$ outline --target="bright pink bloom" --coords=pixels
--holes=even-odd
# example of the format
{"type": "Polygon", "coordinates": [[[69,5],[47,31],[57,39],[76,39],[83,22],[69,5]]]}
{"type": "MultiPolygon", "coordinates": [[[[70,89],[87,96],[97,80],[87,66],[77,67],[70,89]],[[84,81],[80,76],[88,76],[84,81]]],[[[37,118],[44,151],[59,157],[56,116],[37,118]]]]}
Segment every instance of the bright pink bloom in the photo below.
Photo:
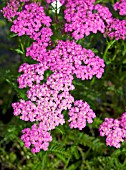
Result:
{"type": "Polygon", "coordinates": [[[18,12],[18,15],[17,20],[16,18],[13,22],[12,28],[11,26],[11,31],[18,34],[18,36],[21,36],[25,34],[29,36],[34,39],[34,36],[36,41],[36,38],[35,34],[37,34],[35,33],[39,32],[39,30],[41,34],[42,30],[40,31],[40,28],[45,26],[48,27],[50,26],[52,21],[50,17],[45,15],[44,9],[41,5],[40,7],[39,4],[35,3],[29,3],[31,4],[26,4],[24,8],[26,8],[20,12],[18,12]]]}
{"type": "Polygon", "coordinates": [[[120,20],[115,18],[107,25],[106,29],[106,33],[105,31],[104,35],[106,38],[106,35],[110,37],[111,39],[115,38],[117,40],[121,39],[125,40],[126,38],[126,20],[120,20]]]}
{"type": "Polygon", "coordinates": [[[82,48],[82,46],[78,44],[74,41],[70,41],[68,40],[65,42],[61,40],[59,40],[57,46],[52,50],[50,50],[46,56],[44,61],[48,63],[47,65],[48,65],[53,72],[61,72],[65,74],[75,74],[77,78],[79,78],[83,80],[88,79],[92,79],[95,74],[97,78],[101,78],[102,75],[104,71],[105,63],[104,65],[104,60],[95,55],[91,50],[88,50],[84,48],[82,48]]]}
{"type": "Polygon", "coordinates": [[[70,109],[68,113],[70,117],[71,118],[67,121],[70,122],[70,128],[79,128],[77,129],[81,130],[86,126],[86,122],[91,123],[93,122],[93,118],[97,117],[96,116],[92,109],[90,107],[87,102],[83,102],[82,100],[77,100],[74,102],[74,106],[70,109]]]}
{"type": "Polygon", "coordinates": [[[117,148],[120,148],[120,142],[124,142],[122,141],[126,140],[126,111],[119,119],[107,118],[105,118],[105,121],[101,124],[99,128],[100,134],[100,136],[106,136],[106,145],[113,146],[117,148]]]}
{"type": "Polygon", "coordinates": [[[19,69],[19,72],[23,72],[25,74],[23,74],[20,76],[19,76],[17,80],[19,84],[19,88],[23,88],[29,86],[27,87],[32,87],[34,83],[39,84],[44,78],[44,73],[49,67],[45,64],[47,63],[32,64],[30,65],[26,63],[25,63],[21,65],[19,69]]]}
{"type": "Polygon", "coordinates": [[[65,28],[65,32],[72,32],[72,36],[77,40],[84,38],[85,34],[87,36],[92,32],[96,34],[99,30],[101,33],[105,33],[106,23],[110,22],[111,19],[112,21],[112,15],[108,8],[103,6],[99,4],[96,5],[92,4],[96,1],[82,0],[69,0],[66,5],[66,8],[64,12],[65,16],[64,17],[66,20],[65,28]]]}
{"type": "Polygon", "coordinates": [[[49,143],[52,141],[52,137],[49,132],[45,131],[41,125],[42,124],[35,125],[37,124],[33,124],[31,129],[29,128],[24,128],[26,129],[22,130],[23,136],[22,134],[21,138],[24,143],[26,148],[30,148],[31,145],[35,147],[32,147],[31,151],[34,153],[40,152],[41,149],[45,150],[44,151],[48,150],[49,143]]]}
{"type": "Polygon", "coordinates": [[[119,10],[119,14],[122,15],[126,15],[126,0],[120,0],[120,1],[115,3],[113,6],[115,10],[119,10]]]}
{"type": "Polygon", "coordinates": [[[13,19],[12,18],[16,16],[17,14],[18,16],[18,11],[17,13],[19,6],[20,8],[20,2],[16,0],[9,0],[11,1],[7,2],[7,6],[6,7],[2,7],[4,8],[0,11],[3,13],[4,17],[6,17],[9,21],[13,19]]]}

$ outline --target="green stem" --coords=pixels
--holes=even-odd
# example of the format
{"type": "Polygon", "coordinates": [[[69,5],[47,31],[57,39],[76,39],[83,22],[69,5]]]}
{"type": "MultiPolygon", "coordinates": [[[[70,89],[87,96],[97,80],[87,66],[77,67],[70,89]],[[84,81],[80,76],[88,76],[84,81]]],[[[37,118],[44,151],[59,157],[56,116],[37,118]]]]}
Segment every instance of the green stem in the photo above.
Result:
{"type": "Polygon", "coordinates": [[[21,49],[23,52],[24,54],[25,52],[24,47],[20,38],[19,37],[20,46],[21,44],[21,49]]]}
{"type": "MultiPolygon", "coordinates": [[[[68,159],[65,165],[63,170],[67,170],[67,166],[68,166],[70,159],[71,161],[72,155],[73,154],[71,154],[68,159]]],[[[83,133],[80,133],[78,139],[75,143],[75,147],[76,146],[79,144],[81,137],[82,139],[83,133]]]]}
{"type": "Polygon", "coordinates": [[[65,165],[63,170],[67,170],[67,167],[71,158],[72,158],[72,155],[70,155],[65,165]]]}
{"type": "Polygon", "coordinates": [[[110,41],[110,42],[107,47],[104,53],[103,58],[105,61],[106,63],[107,61],[107,53],[108,51],[111,47],[116,41],[117,40],[114,40],[110,41]]]}

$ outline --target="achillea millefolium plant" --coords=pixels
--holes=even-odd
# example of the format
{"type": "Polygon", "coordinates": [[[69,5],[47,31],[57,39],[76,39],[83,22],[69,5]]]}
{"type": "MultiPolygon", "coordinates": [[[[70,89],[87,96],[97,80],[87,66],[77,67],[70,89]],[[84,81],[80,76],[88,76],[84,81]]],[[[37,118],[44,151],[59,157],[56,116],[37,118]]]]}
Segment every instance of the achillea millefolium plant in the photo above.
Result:
{"type": "MultiPolygon", "coordinates": [[[[126,46],[125,42],[126,36],[126,1],[122,0],[118,2],[110,1],[112,2],[104,1],[106,2],[91,0],[45,0],[41,1],[25,0],[10,0],[1,10],[3,16],[7,19],[10,24],[10,36],[15,38],[19,42],[15,51],[21,55],[21,60],[17,76],[13,81],[5,76],[5,80],[12,86],[18,99],[12,101],[13,114],[16,116],[15,121],[19,121],[19,127],[15,127],[18,135],[19,145],[24,149],[23,154],[27,152],[30,157],[33,153],[33,160],[38,161],[40,156],[44,155],[42,165],[38,163],[38,166],[31,165],[32,169],[52,169],[66,169],[70,170],[79,169],[104,169],[126,169],[126,159],[122,158],[126,153],[125,147],[126,133],[126,114],[125,110],[126,100],[125,102],[126,90],[125,86],[126,80],[126,46]],[[54,165],[51,164],[49,160],[54,160],[54,165]],[[30,148],[32,153],[30,153],[26,148],[30,148]],[[117,163],[119,159],[123,162],[117,163]],[[117,155],[122,157],[117,159],[117,155]],[[21,141],[19,138],[21,134],[21,141]],[[112,158],[110,161],[110,154],[112,158]]],[[[27,164],[23,169],[28,169],[27,164]]]]}

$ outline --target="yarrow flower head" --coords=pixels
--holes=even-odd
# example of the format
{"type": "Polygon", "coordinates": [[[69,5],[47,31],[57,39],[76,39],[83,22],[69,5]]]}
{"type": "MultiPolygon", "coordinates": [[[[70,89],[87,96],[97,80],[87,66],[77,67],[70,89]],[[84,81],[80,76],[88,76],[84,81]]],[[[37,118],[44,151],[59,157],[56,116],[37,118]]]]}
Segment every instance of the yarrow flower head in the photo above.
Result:
{"type": "Polygon", "coordinates": [[[4,8],[0,11],[2,12],[4,17],[8,19],[10,22],[16,15],[17,17],[19,13],[18,10],[20,6],[21,8],[22,2],[28,3],[30,0],[17,0],[19,1],[15,0],[9,0],[7,3],[6,7],[2,7],[4,8]]]}
{"type": "Polygon", "coordinates": [[[19,72],[23,72],[25,73],[20,76],[19,77],[17,80],[19,84],[19,88],[24,88],[28,86],[28,87],[32,87],[34,83],[39,84],[44,78],[44,72],[48,69],[48,65],[47,67],[46,63],[32,64],[30,65],[26,63],[25,63],[21,65],[19,69],[19,72]]]}
{"type": "Polygon", "coordinates": [[[48,54],[47,53],[46,46],[47,48],[51,40],[50,39],[50,38],[53,34],[51,29],[46,27],[43,27],[40,32],[34,34],[34,38],[33,39],[37,41],[33,42],[31,46],[27,48],[26,49],[26,56],[30,56],[31,57],[35,60],[40,61],[42,61],[44,56],[48,54]]]}
{"type": "MultiPolygon", "coordinates": [[[[120,123],[120,126],[124,129],[126,130],[126,112],[124,112],[119,119],[120,123]]],[[[126,135],[126,133],[124,134],[126,135]]],[[[126,136],[124,137],[126,138],[126,136]]]]}
{"type": "Polygon", "coordinates": [[[111,19],[112,15],[108,8],[106,7],[101,6],[103,5],[97,4],[96,7],[93,3],[96,1],[91,1],[87,0],[83,1],[83,0],[71,0],[66,4],[66,8],[64,12],[65,16],[64,17],[66,20],[65,28],[65,32],[72,32],[72,36],[77,40],[84,38],[85,34],[87,36],[92,32],[96,34],[99,30],[102,33],[104,33],[106,27],[105,22],[109,22],[111,19]]]}
{"type": "Polygon", "coordinates": [[[35,42],[33,43],[31,47],[27,48],[27,54],[26,52],[27,57],[29,55],[34,59],[35,59],[41,63],[47,63],[48,68],[54,72],[61,72],[65,74],[71,74],[71,75],[75,74],[77,78],[81,78],[83,80],[87,79],[91,79],[95,74],[97,78],[101,78],[102,75],[104,71],[105,63],[104,65],[104,60],[95,55],[91,50],[88,50],[84,48],[82,48],[82,46],[78,44],[74,41],[68,41],[70,40],[65,41],[59,40],[56,47],[53,49],[47,51],[39,44],[35,42]]]}
{"type": "Polygon", "coordinates": [[[31,150],[33,154],[34,153],[40,152],[41,149],[45,150],[44,151],[48,150],[49,143],[52,141],[52,137],[49,132],[45,131],[42,126],[41,123],[37,125],[35,124],[33,124],[31,129],[29,128],[24,128],[26,129],[22,130],[23,136],[22,134],[21,138],[24,143],[26,148],[30,148],[30,146],[32,146],[31,150]]]}
{"type": "MultiPolygon", "coordinates": [[[[43,122],[43,126],[46,127],[46,130],[51,130],[53,129],[60,124],[64,124],[65,122],[62,112],[64,110],[70,109],[74,101],[74,97],[69,93],[69,91],[74,89],[74,87],[72,84],[73,76],[71,75],[65,75],[61,73],[55,73],[50,75],[47,79],[46,83],[40,84],[32,84],[30,81],[30,85],[26,82],[27,80],[24,82],[26,84],[22,84],[23,80],[19,82],[19,87],[23,87],[30,86],[31,88],[27,91],[27,95],[28,99],[31,99],[29,101],[21,100],[17,103],[13,103],[12,106],[14,110],[14,115],[17,116],[21,115],[20,119],[33,122],[34,121],[41,121],[42,124],[43,122]]],[[[33,83],[36,79],[36,76],[32,78],[33,83]]],[[[40,78],[42,73],[42,78],[43,76],[43,71],[41,70],[40,78]]],[[[39,73],[40,69],[37,70],[36,68],[35,72],[38,71],[39,73]]],[[[31,73],[34,75],[34,72],[31,73]]],[[[25,77],[25,76],[26,75],[22,76],[25,77]]]]}
{"type": "Polygon", "coordinates": [[[30,101],[26,101],[22,99],[20,101],[12,104],[13,110],[14,108],[14,113],[12,113],[16,116],[22,115],[20,117],[21,120],[27,121],[31,121],[32,122],[36,120],[36,115],[38,115],[40,113],[36,105],[30,101]]]}
{"type": "Polygon", "coordinates": [[[82,100],[76,100],[74,103],[74,107],[71,107],[71,108],[68,113],[68,114],[70,117],[71,118],[67,121],[70,122],[70,128],[79,128],[77,129],[81,130],[86,126],[86,122],[91,123],[93,122],[93,118],[97,117],[96,116],[92,109],[90,107],[87,102],[83,102],[82,100]]]}
{"type": "Polygon", "coordinates": [[[68,40],[65,42],[61,40],[60,40],[55,48],[55,49],[49,51],[44,61],[47,62],[48,67],[54,72],[61,72],[65,74],[75,74],[77,78],[79,78],[83,80],[87,79],[91,79],[95,74],[97,78],[101,78],[102,75],[104,71],[105,63],[104,65],[104,60],[95,55],[91,50],[88,50],[84,48],[82,48],[82,46],[78,44],[77,45],[75,41],[70,41],[68,40]]]}
{"type": "MultiPolygon", "coordinates": [[[[86,1],[80,0],[71,0],[66,3],[66,8],[64,11],[64,17],[66,21],[65,28],[65,32],[70,32],[72,33],[72,37],[76,39],[77,40],[84,38],[85,34],[87,37],[92,31],[95,35],[99,30],[105,37],[106,35],[110,37],[112,40],[112,38],[116,38],[116,40],[122,39],[125,40],[126,36],[126,21],[124,20],[120,20],[112,17],[112,13],[110,11],[108,7],[103,6],[99,4],[94,4],[93,5],[94,1],[84,0],[86,1]]],[[[119,2],[117,2],[114,6],[115,10],[120,9],[120,15],[125,15],[126,11],[125,9],[126,2],[123,0],[119,2]]]]}
{"type": "Polygon", "coordinates": [[[120,148],[120,142],[124,142],[122,141],[126,140],[126,128],[125,124],[126,116],[126,112],[120,117],[122,118],[117,119],[109,118],[105,118],[105,121],[101,124],[99,128],[100,134],[100,136],[106,136],[106,145],[113,146],[117,148],[120,148]]]}
{"type": "MultiPolygon", "coordinates": [[[[31,94],[31,101],[19,100],[21,101],[12,104],[12,106],[14,110],[14,115],[16,116],[20,115],[20,119],[24,120],[25,121],[32,121],[30,122],[38,121],[42,123],[45,130],[47,130],[47,131],[55,129],[55,127],[61,124],[62,125],[65,123],[64,116],[61,112],[66,109],[71,107],[71,103],[73,102],[74,98],[67,92],[68,93],[63,93],[59,95],[53,92],[54,94],[55,95],[47,94],[41,94],[41,99],[40,96],[35,96],[35,94],[31,94]],[[35,104],[33,102],[37,97],[39,97],[39,101],[37,98],[35,104]],[[33,97],[34,95],[34,99],[33,97]]],[[[32,91],[28,91],[28,96],[30,96],[30,92],[32,91]]],[[[42,91],[40,88],[38,91],[42,91]]],[[[51,93],[52,91],[50,92],[49,90],[47,91],[51,93]]]]}
{"type": "Polygon", "coordinates": [[[35,35],[37,31],[38,32],[41,34],[41,32],[40,28],[45,25],[47,27],[49,27],[51,22],[52,21],[50,17],[45,15],[44,9],[41,5],[40,7],[39,4],[35,3],[32,3],[25,5],[25,9],[18,13],[18,15],[17,20],[16,18],[13,22],[12,28],[11,26],[11,31],[18,34],[18,36],[21,36],[25,34],[29,36],[34,39],[34,36],[36,41],[36,39],[35,35]]]}
{"type": "Polygon", "coordinates": [[[9,21],[13,20],[11,19],[16,16],[17,14],[18,16],[18,11],[17,13],[19,6],[20,8],[20,2],[16,0],[10,0],[7,4],[7,6],[6,7],[2,7],[4,8],[0,11],[2,12],[4,17],[6,17],[9,21]]]}
{"type": "Polygon", "coordinates": [[[40,60],[36,58],[41,55],[41,58],[46,52],[46,47],[48,46],[51,39],[50,38],[53,34],[53,33],[50,27],[52,21],[50,17],[45,15],[44,8],[38,3],[26,3],[30,1],[26,0],[23,0],[19,2],[25,2],[24,6],[22,7],[22,11],[20,11],[10,14],[12,12],[8,10],[10,9],[11,10],[17,11],[20,5],[20,3],[16,1],[10,1],[7,6],[6,6],[4,10],[4,7],[2,11],[4,15],[4,16],[8,18],[16,15],[17,17],[13,22],[11,29],[11,31],[18,34],[18,36],[27,35],[34,40],[35,40],[31,46],[27,48],[26,56],[33,56],[31,57],[35,60],[40,60]],[[16,4],[18,4],[16,9],[16,4]],[[9,7],[12,6],[14,7],[9,7]]]}
{"type": "Polygon", "coordinates": [[[121,39],[125,40],[126,38],[126,20],[120,20],[115,18],[111,21],[113,22],[110,22],[106,28],[106,32],[104,34],[105,38],[106,36],[106,35],[110,37],[111,39],[115,38],[117,40],[121,39]]]}
{"type": "Polygon", "coordinates": [[[124,15],[126,15],[126,1],[124,0],[120,0],[120,1],[115,3],[113,6],[115,10],[119,10],[119,14],[123,16],[124,15]]]}

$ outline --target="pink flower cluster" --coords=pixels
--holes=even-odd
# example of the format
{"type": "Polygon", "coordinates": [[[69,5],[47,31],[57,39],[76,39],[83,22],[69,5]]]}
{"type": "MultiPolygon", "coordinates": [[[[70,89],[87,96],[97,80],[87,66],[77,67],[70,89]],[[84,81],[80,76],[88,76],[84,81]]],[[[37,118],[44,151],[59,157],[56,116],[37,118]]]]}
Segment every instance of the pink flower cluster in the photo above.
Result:
{"type": "MultiPolygon", "coordinates": [[[[62,126],[65,122],[64,116],[62,113],[63,110],[66,110],[71,108],[73,101],[74,103],[74,98],[69,92],[69,91],[74,89],[74,87],[72,84],[73,77],[74,76],[56,72],[48,76],[46,83],[40,84],[39,85],[39,81],[43,79],[43,70],[46,70],[45,69],[40,62],[40,64],[29,65],[25,63],[19,68],[20,71],[24,71],[24,74],[19,77],[18,82],[19,80],[19,87],[23,88],[29,86],[30,88],[27,92],[27,96],[29,100],[26,101],[21,99],[20,101],[12,104],[13,110],[14,108],[14,115],[16,116],[20,116],[21,120],[34,122],[35,121],[39,121],[44,130],[46,133],[50,130],[56,129],[55,128],[55,127],[61,124],[62,126]],[[28,70],[28,78],[27,80],[26,72],[28,70]],[[23,77],[22,80],[20,77],[23,77]]],[[[20,138],[24,141],[24,142],[27,147],[30,147],[33,143],[34,147],[32,150],[33,154],[35,152],[39,152],[40,149],[44,149],[38,145],[31,142],[31,138],[27,138],[27,140],[24,136],[20,138]],[[29,143],[28,145],[26,144],[29,143]]],[[[27,135],[27,130],[26,132],[26,136],[30,134],[32,138],[34,135],[32,137],[31,130],[27,135]]],[[[44,144],[43,147],[45,146],[44,144]]]]}
{"type": "Polygon", "coordinates": [[[111,39],[115,38],[117,40],[121,39],[125,40],[126,38],[126,20],[121,20],[114,18],[110,24],[106,27],[106,32],[104,34],[105,38],[106,36],[106,35],[110,37],[111,39]]]}
{"type": "Polygon", "coordinates": [[[17,11],[20,6],[20,3],[23,2],[29,2],[29,0],[20,0],[20,2],[10,0],[6,7],[4,7],[2,11],[5,17],[11,20],[12,17],[17,16],[17,17],[13,22],[13,24],[11,28],[11,31],[18,34],[18,36],[27,35],[34,40],[35,40],[31,46],[27,48],[27,51],[26,56],[34,56],[32,57],[36,60],[37,58],[35,57],[39,54],[37,53],[43,54],[46,52],[46,48],[49,44],[48,43],[50,42],[50,38],[53,34],[53,33],[50,27],[52,21],[50,17],[45,15],[44,8],[38,3],[25,3],[23,7],[22,11],[18,12],[17,11]]]}
{"type": "Polygon", "coordinates": [[[17,18],[13,22],[11,29],[14,32],[18,34],[18,36],[27,35],[34,40],[31,46],[26,49],[26,56],[31,56],[33,59],[38,61],[40,63],[34,64],[29,64],[25,63],[20,66],[19,71],[23,73],[18,77],[19,88],[29,88],[26,93],[28,100],[26,101],[22,99],[18,102],[12,104],[14,111],[14,116],[20,116],[20,120],[29,121],[39,123],[38,125],[34,124],[31,129],[29,128],[24,129],[21,138],[25,144],[26,147],[31,148],[33,153],[41,151],[39,149],[48,150],[49,142],[53,139],[50,135],[49,131],[55,129],[55,127],[59,125],[63,125],[65,122],[63,111],[65,110],[69,110],[69,120],[71,128],[77,128],[81,129],[85,127],[87,121],[88,123],[92,123],[94,117],[95,119],[95,113],[90,109],[89,105],[81,100],[74,101],[74,97],[69,92],[75,88],[72,83],[73,79],[73,75],[80,79],[85,80],[92,79],[94,75],[98,78],[101,78],[105,68],[104,60],[95,55],[92,51],[84,48],[80,45],[73,41],[68,40],[66,41],[59,40],[55,48],[48,50],[46,48],[50,42],[50,38],[52,34],[52,30],[49,28],[51,21],[50,17],[45,15],[44,8],[37,3],[24,4],[24,9],[18,13],[17,18]],[[45,77],[45,73],[48,69],[54,73],[45,77]],[[71,105],[74,103],[74,106],[71,105]]]}
{"type": "Polygon", "coordinates": [[[53,141],[52,140],[52,138],[50,134],[50,133],[44,130],[42,125],[41,124],[41,123],[37,125],[36,124],[32,125],[32,126],[31,130],[30,128],[25,128],[27,129],[22,130],[23,135],[21,137],[22,141],[24,141],[26,149],[27,148],[31,147],[30,146],[30,145],[34,145],[34,146],[31,151],[32,151],[32,153],[40,152],[40,149],[43,149],[44,151],[48,150],[49,142],[53,141]]]}
{"type": "Polygon", "coordinates": [[[88,36],[90,33],[91,32],[95,33],[95,34],[99,31],[104,34],[106,26],[105,23],[106,22],[110,22],[112,15],[108,8],[103,6],[99,4],[95,5],[92,3],[95,1],[84,0],[86,1],[80,0],[70,0],[66,5],[66,9],[64,12],[65,16],[63,17],[65,18],[67,22],[65,25],[65,31],[68,32],[72,32],[72,36],[77,40],[84,38],[84,35],[88,36]]]}
{"type": "Polygon", "coordinates": [[[86,120],[88,123],[92,123],[93,121],[92,119],[96,117],[95,113],[93,111],[90,107],[87,102],[83,102],[82,100],[76,100],[74,103],[74,107],[71,107],[71,108],[68,113],[70,117],[71,118],[67,121],[70,122],[70,128],[79,128],[77,129],[82,130],[86,125],[86,120]]]}
{"type": "Polygon", "coordinates": [[[51,70],[55,72],[56,71],[62,72],[68,74],[75,74],[77,78],[79,78],[83,80],[87,79],[91,79],[95,74],[97,78],[101,78],[102,75],[104,71],[105,63],[104,65],[104,60],[95,55],[91,50],[88,50],[84,48],[82,48],[82,46],[78,44],[74,41],[70,41],[68,40],[65,42],[61,40],[59,40],[57,45],[55,49],[49,51],[49,53],[48,58],[46,55],[46,60],[51,70]]]}
{"type": "Polygon", "coordinates": [[[31,46],[26,49],[26,56],[31,56],[34,60],[41,61],[46,54],[47,51],[46,48],[49,44],[50,38],[52,35],[53,34],[51,29],[46,27],[43,27],[40,32],[36,33],[34,36],[34,40],[35,40],[37,41],[33,42],[31,46]]]}
{"type": "Polygon", "coordinates": [[[119,14],[122,15],[126,15],[126,0],[120,0],[120,1],[115,3],[113,6],[115,10],[119,10],[119,14]]]}
{"type": "Polygon", "coordinates": [[[106,136],[106,145],[113,146],[117,148],[120,148],[120,142],[124,142],[122,141],[126,140],[126,112],[124,113],[123,113],[121,117],[118,119],[109,118],[105,118],[105,121],[101,124],[99,128],[100,134],[100,136],[106,136]]]}
{"type": "Polygon", "coordinates": [[[20,7],[22,2],[29,2],[29,0],[17,0],[19,1],[15,0],[9,0],[9,2],[7,2],[7,6],[6,7],[2,7],[4,8],[0,11],[3,13],[4,17],[8,19],[10,22],[12,19],[13,18],[19,14],[17,11],[18,11],[19,7],[20,7]]]}
{"type": "Polygon", "coordinates": [[[12,104],[14,111],[14,115],[17,116],[21,114],[20,119],[33,122],[34,121],[39,121],[43,122],[43,126],[47,128],[44,130],[51,130],[53,129],[60,124],[64,124],[65,122],[63,116],[64,115],[60,113],[64,110],[70,109],[72,104],[74,101],[74,99],[69,92],[69,90],[73,90],[75,88],[72,84],[73,77],[71,76],[60,74],[56,73],[58,74],[53,74],[49,76],[47,82],[42,84],[34,85],[27,91],[27,97],[31,100],[27,101],[21,100],[19,102],[15,103],[12,104]]]}
{"type": "Polygon", "coordinates": [[[30,52],[29,52],[31,57],[34,59],[37,59],[38,61],[47,63],[47,66],[54,72],[62,72],[65,74],[75,74],[77,78],[81,78],[83,80],[87,79],[91,79],[95,74],[97,78],[101,78],[102,75],[104,71],[105,63],[104,65],[104,60],[95,55],[91,50],[88,50],[84,48],[82,48],[82,46],[78,44],[77,45],[75,41],[68,41],[70,40],[65,41],[59,40],[57,45],[54,49],[50,50],[48,52],[44,52],[40,49],[40,53],[39,51],[36,56],[36,50],[36,49],[30,52]],[[42,55],[41,50],[43,53],[42,55]]]}
{"type": "MultiPolygon", "coordinates": [[[[80,0],[69,0],[66,5],[66,8],[64,12],[64,17],[66,21],[65,28],[65,32],[70,32],[72,33],[72,37],[76,39],[77,40],[84,38],[85,34],[87,37],[92,31],[95,35],[99,30],[105,36],[110,36],[110,38],[116,38],[116,40],[123,39],[123,41],[126,37],[126,27],[125,20],[120,20],[112,17],[112,13],[109,11],[108,7],[103,6],[99,4],[93,5],[95,4],[93,4],[95,1],[84,0],[86,1],[80,0]]],[[[124,10],[126,9],[122,8],[123,12],[122,12],[124,15],[124,10]]],[[[125,4],[124,0],[123,3],[124,4],[125,4]]],[[[117,7],[115,4],[115,8],[117,7]]]]}
{"type": "Polygon", "coordinates": [[[11,19],[17,15],[18,8],[20,7],[20,2],[16,0],[10,0],[7,4],[7,6],[6,7],[2,7],[4,8],[0,11],[3,13],[4,17],[6,17],[10,22],[11,20],[11,19]]]}
{"type": "Polygon", "coordinates": [[[27,35],[36,40],[38,40],[41,35],[42,37],[41,33],[42,34],[44,30],[40,30],[40,28],[43,26],[49,27],[50,26],[50,22],[52,22],[51,18],[50,17],[45,15],[44,9],[41,5],[40,7],[37,3],[32,3],[27,5],[25,5],[25,9],[18,13],[18,15],[17,20],[16,18],[13,22],[12,28],[11,26],[11,31],[18,34],[18,36],[27,35]],[[37,34],[36,36],[36,32],[40,32],[37,34]]]}
{"type": "Polygon", "coordinates": [[[19,84],[19,88],[23,88],[29,86],[27,87],[32,87],[34,83],[39,84],[44,78],[44,72],[49,68],[45,65],[47,64],[42,63],[36,64],[32,64],[30,65],[26,63],[25,63],[21,65],[18,71],[20,72],[24,72],[25,73],[20,76],[19,77],[17,80],[19,84]]]}
{"type": "MultiPolygon", "coordinates": [[[[41,61],[37,64],[32,64],[30,65],[26,63],[22,64],[19,69],[19,71],[24,73],[18,77],[19,88],[23,88],[30,87],[30,88],[27,92],[28,101],[21,100],[18,102],[12,104],[14,111],[14,116],[20,116],[21,120],[34,122],[35,121],[39,121],[43,127],[45,131],[53,130],[57,126],[61,124],[62,125],[65,123],[64,116],[62,113],[63,110],[70,110],[69,114],[70,118],[70,127],[74,128],[78,127],[80,129],[84,128],[86,124],[86,119],[88,123],[92,123],[92,119],[95,118],[95,113],[92,111],[87,103],[80,100],[74,102],[74,98],[69,92],[75,88],[72,83],[73,79],[73,73],[77,77],[83,80],[87,79],[91,79],[95,74],[98,79],[103,75],[105,65],[103,59],[101,59],[97,56],[90,50],[80,47],[82,46],[75,43],[77,42],[67,40],[66,42],[60,40],[55,48],[46,52],[41,61]],[[44,74],[46,70],[50,70],[54,73],[49,75],[45,83],[41,84],[41,81],[44,80],[44,74]],[[74,107],[72,107],[72,103],[76,104],[75,105],[75,112],[78,106],[79,112],[77,113],[73,113],[74,107]],[[78,115],[78,119],[74,120],[73,114],[78,115]]],[[[23,141],[25,142],[25,137],[23,141]]],[[[39,55],[39,59],[41,58],[39,55]]],[[[38,151],[38,149],[35,150],[38,151]]]]}

